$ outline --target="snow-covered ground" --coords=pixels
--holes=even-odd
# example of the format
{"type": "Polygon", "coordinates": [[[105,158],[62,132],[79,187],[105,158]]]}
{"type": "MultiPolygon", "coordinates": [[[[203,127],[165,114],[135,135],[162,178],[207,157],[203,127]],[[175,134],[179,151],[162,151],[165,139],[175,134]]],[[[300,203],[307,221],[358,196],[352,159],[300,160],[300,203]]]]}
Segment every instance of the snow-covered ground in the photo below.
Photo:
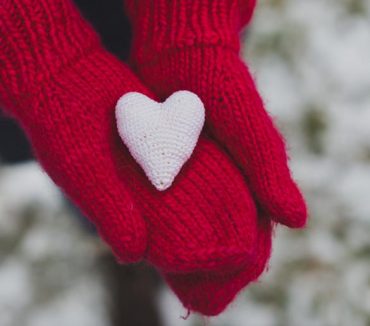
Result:
{"type": "Polygon", "coordinates": [[[36,163],[29,163],[11,167],[0,167],[0,326],[63,326],[67,325],[74,326],[81,325],[102,326],[106,324],[105,294],[100,275],[94,265],[102,248],[99,240],[85,232],[76,219],[71,217],[71,213],[58,190],[36,163]]]}
{"type": "MultiPolygon", "coordinates": [[[[308,228],[303,231],[293,231],[280,227],[277,231],[272,259],[269,270],[258,283],[246,289],[224,314],[207,322],[212,326],[366,326],[370,323],[370,0],[261,0],[245,44],[244,53],[254,73],[268,108],[285,135],[289,145],[292,169],[308,200],[311,216],[308,228]]],[[[35,163],[14,167],[0,167],[0,326],[86,325],[107,326],[106,295],[99,273],[94,268],[102,244],[82,229],[71,214],[59,193],[35,163]]],[[[185,321],[179,317],[187,314],[168,289],[164,288],[161,295],[161,308],[167,326],[190,326],[201,325],[205,322],[194,315],[185,321]]]]}

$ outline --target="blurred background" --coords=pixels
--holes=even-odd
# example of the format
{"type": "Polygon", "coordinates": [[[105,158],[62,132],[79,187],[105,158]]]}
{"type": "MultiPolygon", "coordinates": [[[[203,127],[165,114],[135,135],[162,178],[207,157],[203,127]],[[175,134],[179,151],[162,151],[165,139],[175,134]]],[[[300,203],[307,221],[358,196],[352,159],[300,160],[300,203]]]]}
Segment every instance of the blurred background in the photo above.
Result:
{"type": "MultiPolygon", "coordinates": [[[[304,191],[309,204],[311,218],[308,227],[301,232],[278,227],[269,269],[257,283],[244,290],[225,313],[208,321],[192,315],[183,321],[186,311],[153,270],[144,264],[127,267],[118,266],[103,243],[96,237],[92,228],[66,200],[36,163],[30,159],[30,153],[20,131],[5,117],[0,120],[0,326],[198,326],[207,323],[217,326],[370,326],[370,0],[260,0],[253,23],[244,35],[243,55],[250,65],[269,110],[287,139],[294,176],[304,191]]],[[[127,30],[127,21],[111,16],[105,2],[94,1],[95,7],[84,1],[77,1],[86,15],[101,32],[108,48],[124,59],[129,36],[116,31],[127,30]]],[[[113,11],[120,12],[120,0],[112,2],[113,11]]]]}

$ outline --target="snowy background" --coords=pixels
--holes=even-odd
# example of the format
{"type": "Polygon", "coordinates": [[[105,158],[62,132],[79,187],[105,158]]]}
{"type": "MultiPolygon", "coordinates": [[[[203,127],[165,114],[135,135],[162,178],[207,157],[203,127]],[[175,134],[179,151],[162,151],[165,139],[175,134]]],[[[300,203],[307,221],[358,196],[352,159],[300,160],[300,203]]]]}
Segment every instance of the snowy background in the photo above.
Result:
{"type": "MultiPolygon", "coordinates": [[[[284,134],[289,145],[292,169],[308,200],[311,216],[308,228],[303,231],[293,231],[280,227],[277,232],[269,270],[257,283],[244,290],[227,311],[219,317],[205,321],[193,315],[186,320],[179,318],[187,313],[164,285],[157,296],[165,326],[194,326],[206,324],[220,326],[370,326],[370,0],[261,0],[252,25],[246,38],[244,56],[249,63],[268,107],[284,134]]],[[[106,254],[106,247],[82,226],[59,192],[35,162],[11,167],[0,164],[0,326],[108,326],[107,290],[99,264],[102,255],[106,254]]]]}

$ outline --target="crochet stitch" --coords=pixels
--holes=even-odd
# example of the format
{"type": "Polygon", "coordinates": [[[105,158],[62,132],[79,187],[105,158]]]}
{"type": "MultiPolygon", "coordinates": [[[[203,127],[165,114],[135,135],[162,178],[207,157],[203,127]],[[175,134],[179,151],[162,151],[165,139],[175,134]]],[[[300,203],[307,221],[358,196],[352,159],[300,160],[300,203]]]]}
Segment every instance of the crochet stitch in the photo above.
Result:
{"type": "Polygon", "coordinates": [[[121,95],[130,92],[138,92],[154,98],[126,66],[102,48],[95,33],[69,0],[2,0],[0,8],[0,61],[3,65],[0,74],[0,102],[22,125],[31,141],[37,158],[51,177],[96,226],[100,234],[111,247],[121,262],[132,262],[145,258],[163,271],[184,273],[206,270],[210,271],[236,269],[253,261],[257,229],[256,208],[242,175],[227,156],[211,140],[201,137],[191,158],[181,171],[170,190],[161,193],[154,189],[122,143],[116,129],[114,115],[114,106],[121,95]]]}
{"type": "Polygon", "coordinates": [[[184,164],[191,156],[204,123],[204,107],[200,99],[193,93],[186,91],[178,91],[173,94],[162,103],[158,103],[139,93],[132,92],[126,94],[119,99],[116,106],[116,117],[119,134],[129,150],[131,154],[143,169],[151,182],[158,190],[163,191],[170,187],[174,179],[184,164]]]}
{"type": "Polygon", "coordinates": [[[193,154],[168,191],[160,193],[153,188],[120,139],[115,126],[114,107],[120,96],[129,92],[139,92],[151,98],[156,99],[125,65],[103,49],[97,36],[69,0],[2,0],[0,7],[0,102],[24,127],[40,162],[51,177],[95,224],[100,234],[111,247],[121,262],[132,262],[144,258],[159,268],[186,307],[210,315],[221,312],[240,289],[262,273],[269,256],[271,235],[270,220],[264,228],[260,218],[257,222],[256,209],[243,174],[248,176],[249,182],[264,211],[268,211],[275,219],[292,226],[302,226],[305,220],[305,208],[291,183],[284,147],[279,135],[264,132],[271,122],[264,112],[249,75],[235,52],[239,46],[237,32],[250,15],[251,1],[204,0],[191,2],[158,0],[155,6],[148,5],[146,0],[129,2],[135,34],[133,58],[142,78],[163,99],[179,89],[187,89],[199,94],[207,109],[208,129],[228,150],[243,169],[242,173],[228,156],[211,139],[201,136],[193,154]],[[188,29],[189,16],[193,27],[188,29]]]}
{"type": "Polygon", "coordinates": [[[274,220],[291,227],[304,227],[307,217],[307,209],[303,198],[290,173],[284,141],[264,108],[263,102],[247,67],[240,58],[239,53],[240,46],[239,33],[246,22],[250,19],[255,1],[223,0],[201,0],[187,4],[181,1],[159,0],[152,1],[148,0],[137,1],[127,0],[126,4],[133,27],[133,43],[131,55],[131,61],[142,81],[158,95],[164,98],[180,89],[186,89],[197,94],[205,105],[207,115],[206,126],[208,131],[220,144],[224,145],[236,163],[246,175],[253,194],[261,207],[274,220]]]}
{"type": "MultiPolygon", "coordinates": [[[[133,27],[133,43],[131,53],[131,63],[141,79],[159,96],[164,98],[176,90],[187,89],[198,94],[205,105],[207,112],[206,126],[209,134],[226,148],[245,175],[258,203],[261,220],[266,216],[291,227],[301,227],[305,225],[307,217],[306,206],[301,194],[291,177],[287,162],[287,156],[283,139],[273,124],[264,107],[248,69],[239,57],[239,32],[251,19],[256,1],[220,0],[202,0],[190,3],[170,0],[140,1],[126,0],[125,4],[133,27]]],[[[271,239],[271,229],[261,228],[259,238],[264,238],[266,242],[256,248],[257,255],[254,263],[234,273],[191,273],[184,275],[165,274],[166,279],[187,308],[210,315],[216,315],[225,308],[239,290],[258,277],[267,262],[270,251],[268,243],[271,239]]]]}

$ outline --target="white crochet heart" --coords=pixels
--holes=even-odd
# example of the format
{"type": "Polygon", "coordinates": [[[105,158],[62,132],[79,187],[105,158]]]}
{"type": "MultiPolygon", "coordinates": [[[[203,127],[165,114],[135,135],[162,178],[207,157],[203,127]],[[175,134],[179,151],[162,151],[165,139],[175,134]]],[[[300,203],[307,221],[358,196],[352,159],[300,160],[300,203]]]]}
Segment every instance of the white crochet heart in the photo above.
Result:
{"type": "Polygon", "coordinates": [[[140,165],[151,182],[158,190],[162,191],[169,188],[184,164],[190,157],[195,147],[204,123],[205,116],[203,103],[196,94],[188,91],[179,91],[174,93],[161,104],[140,93],[134,92],[127,93],[118,100],[116,108],[116,118],[119,134],[134,158],[140,165]]]}

